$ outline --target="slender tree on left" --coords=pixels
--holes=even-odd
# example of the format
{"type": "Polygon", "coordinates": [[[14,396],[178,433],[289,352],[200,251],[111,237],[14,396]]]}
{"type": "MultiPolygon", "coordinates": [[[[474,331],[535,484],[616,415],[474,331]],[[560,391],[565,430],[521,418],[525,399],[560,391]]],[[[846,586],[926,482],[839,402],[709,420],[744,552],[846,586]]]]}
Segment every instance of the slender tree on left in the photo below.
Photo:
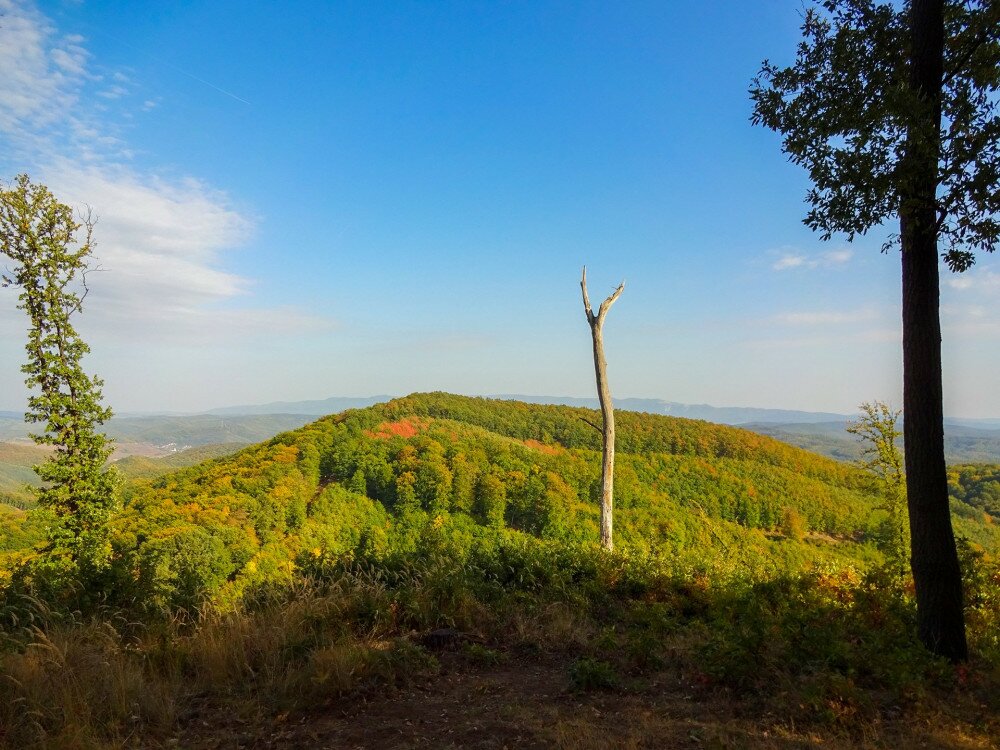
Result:
{"type": "Polygon", "coordinates": [[[72,560],[85,572],[98,570],[107,564],[111,550],[106,528],[119,500],[117,473],[106,466],[113,445],[98,428],[111,417],[111,410],[102,404],[101,380],[84,372],[81,359],[91,350],[72,325],[72,317],[81,311],[88,290],[86,277],[92,255],[92,222],[88,216],[77,220],[71,207],[60,202],[44,185],[32,183],[23,173],[0,191],[0,255],[5,262],[0,274],[2,285],[20,290],[18,308],[28,316],[26,361],[22,368],[30,394],[26,421],[42,427],[32,437],[36,443],[53,447],[49,459],[34,468],[44,484],[38,491],[38,502],[56,517],[50,535],[52,554],[72,560]]]}

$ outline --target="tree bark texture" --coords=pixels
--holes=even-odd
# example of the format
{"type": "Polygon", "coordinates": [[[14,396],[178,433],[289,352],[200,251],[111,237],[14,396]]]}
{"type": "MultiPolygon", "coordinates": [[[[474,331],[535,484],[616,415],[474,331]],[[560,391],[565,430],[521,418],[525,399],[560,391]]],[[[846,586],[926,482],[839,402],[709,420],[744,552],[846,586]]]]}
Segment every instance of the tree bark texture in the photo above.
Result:
{"type": "Polygon", "coordinates": [[[589,299],[586,281],[586,270],[584,266],[581,282],[583,300],[586,316],[592,332],[594,358],[598,395],[602,414],[603,424],[600,530],[600,542],[602,547],[609,551],[613,549],[613,483],[615,448],[615,426],[612,399],[606,372],[607,367],[603,345],[603,323],[609,309],[621,294],[624,288],[624,282],[602,303],[596,316],[592,310],[589,299]]]}
{"type": "Polygon", "coordinates": [[[951,521],[944,454],[941,337],[939,302],[938,215],[935,201],[939,161],[944,37],[943,0],[912,0],[910,24],[911,44],[910,86],[920,102],[909,124],[904,162],[906,186],[901,195],[900,216],[902,251],[902,306],[905,464],[911,540],[911,564],[916,590],[919,638],[932,652],[958,662],[967,658],[961,575],[951,521]]]}

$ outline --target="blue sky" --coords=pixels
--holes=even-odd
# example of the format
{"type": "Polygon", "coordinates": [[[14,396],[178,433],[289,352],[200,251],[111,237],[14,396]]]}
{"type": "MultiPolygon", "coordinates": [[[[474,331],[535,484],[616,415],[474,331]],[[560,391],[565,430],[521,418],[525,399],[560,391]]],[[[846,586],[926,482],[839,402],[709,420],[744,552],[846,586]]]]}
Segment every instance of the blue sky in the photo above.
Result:
{"type": "MultiPolygon", "coordinates": [[[[862,400],[900,401],[899,256],[879,254],[882,236],[823,242],[802,225],[806,175],[785,160],[775,134],[750,126],[747,88],[762,59],[789,60],[799,35],[800,2],[525,2],[149,3],[0,1],[0,144],[0,176],[27,171],[73,205],[93,205],[101,267],[79,325],[93,348],[88,367],[106,379],[106,399],[119,410],[193,410],[231,404],[438,389],[477,394],[592,395],[594,388],[587,327],[579,295],[580,266],[588,264],[592,297],[603,297],[624,277],[627,288],[605,325],[613,393],[699,403],[851,411],[862,400]]],[[[947,411],[954,416],[999,416],[1000,263],[984,257],[973,271],[943,286],[947,411]]],[[[0,408],[21,409],[25,393],[18,368],[24,328],[9,288],[0,297],[0,408]]]]}

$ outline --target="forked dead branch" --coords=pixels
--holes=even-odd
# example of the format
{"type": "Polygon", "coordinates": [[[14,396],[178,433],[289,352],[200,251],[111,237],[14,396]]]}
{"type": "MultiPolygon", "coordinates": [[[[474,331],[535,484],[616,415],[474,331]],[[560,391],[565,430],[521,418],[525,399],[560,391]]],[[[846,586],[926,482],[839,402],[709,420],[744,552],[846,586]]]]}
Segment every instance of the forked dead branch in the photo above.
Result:
{"type": "Polygon", "coordinates": [[[596,316],[592,310],[587,289],[586,269],[584,265],[582,273],[581,286],[585,312],[592,334],[597,387],[603,420],[602,441],[602,469],[600,525],[600,541],[603,548],[609,550],[613,549],[613,483],[615,444],[615,427],[612,398],[607,379],[607,367],[603,345],[603,324],[608,311],[624,290],[624,281],[602,302],[596,316]]]}

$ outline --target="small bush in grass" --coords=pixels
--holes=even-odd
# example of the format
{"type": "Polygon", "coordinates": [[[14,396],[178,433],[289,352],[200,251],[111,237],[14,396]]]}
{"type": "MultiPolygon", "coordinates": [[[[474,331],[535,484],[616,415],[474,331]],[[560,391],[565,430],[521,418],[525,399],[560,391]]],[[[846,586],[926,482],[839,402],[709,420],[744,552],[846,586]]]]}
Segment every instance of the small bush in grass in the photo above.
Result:
{"type": "Polygon", "coordinates": [[[588,657],[583,657],[576,660],[570,667],[570,679],[572,688],[577,691],[583,692],[595,690],[610,690],[618,685],[618,677],[613,666],[608,662],[588,657]]]}
{"type": "Polygon", "coordinates": [[[462,652],[463,657],[469,662],[477,666],[484,667],[489,667],[496,666],[506,661],[506,655],[497,651],[475,643],[468,643],[463,647],[462,652]]]}
{"type": "Polygon", "coordinates": [[[430,672],[436,672],[439,667],[438,661],[423,649],[401,638],[385,641],[369,643],[343,643],[313,651],[304,671],[313,688],[321,693],[344,694],[368,684],[408,684],[415,675],[430,672]]]}
{"type": "Polygon", "coordinates": [[[917,700],[926,686],[940,682],[940,666],[916,641],[913,603],[899,592],[882,588],[879,577],[860,579],[853,571],[847,570],[779,578],[721,599],[708,623],[706,638],[698,650],[698,662],[711,678],[766,701],[776,694],[791,693],[812,718],[829,723],[847,723],[852,716],[868,716],[874,711],[862,691],[891,700],[917,700]]]}
{"type": "Polygon", "coordinates": [[[811,675],[802,675],[798,690],[798,704],[799,721],[817,721],[824,724],[849,728],[856,726],[859,721],[871,721],[877,718],[877,707],[869,694],[863,690],[849,677],[835,673],[819,673],[811,675]]]}
{"type": "Polygon", "coordinates": [[[626,646],[626,651],[631,667],[640,671],[650,671],[661,669],[665,663],[661,653],[661,641],[648,632],[640,632],[632,635],[628,640],[626,646]]]}

